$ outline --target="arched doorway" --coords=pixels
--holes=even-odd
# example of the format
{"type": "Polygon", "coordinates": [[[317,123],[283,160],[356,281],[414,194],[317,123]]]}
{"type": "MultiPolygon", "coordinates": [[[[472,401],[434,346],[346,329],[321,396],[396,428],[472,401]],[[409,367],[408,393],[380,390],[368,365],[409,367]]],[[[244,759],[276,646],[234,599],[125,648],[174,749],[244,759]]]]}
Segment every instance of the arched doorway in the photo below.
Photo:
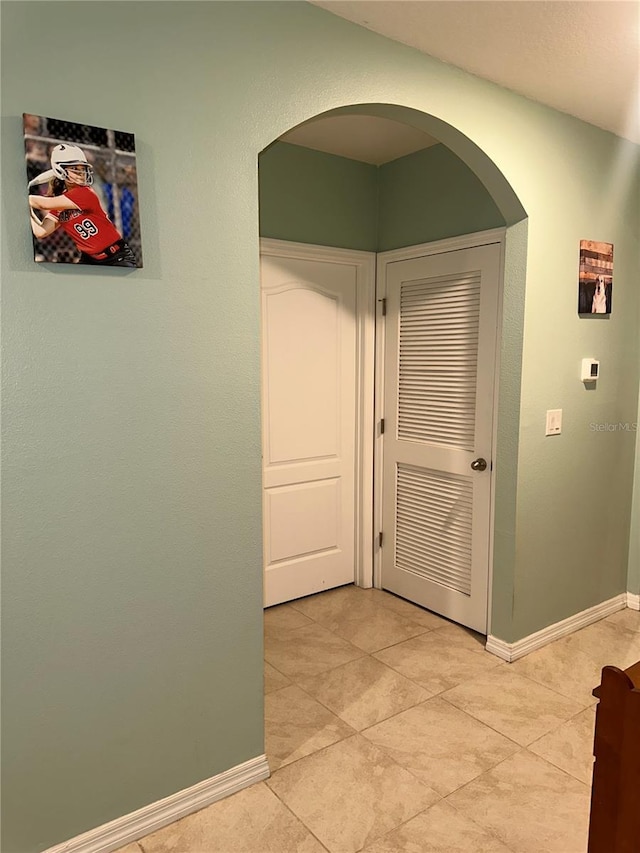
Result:
{"type": "MultiPolygon", "coordinates": [[[[438,144],[460,163],[468,173],[472,175],[485,194],[490,198],[501,217],[500,224],[505,232],[500,239],[500,249],[497,262],[500,266],[500,280],[504,282],[504,290],[500,294],[500,305],[508,289],[508,300],[517,299],[517,291],[524,288],[524,260],[526,248],[526,215],[517,197],[502,174],[491,160],[469,139],[450,126],[431,116],[403,107],[386,104],[368,104],[341,108],[323,114],[323,118],[338,118],[347,116],[376,117],[397,122],[436,137],[438,144]]],[[[486,556],[486,585],[489,590],[492,583],[500,583],[499,572],[493,574],[493,565],[496,561],[495,546],[492,531],[500,523],[499,519],[509,512],[515,495],[514,482],[507,473],[494,481],[495,473],[512,471],[515,477],[515,457],[513,451],[514,434],[517,447],[517,403],[517,399],[512,395],[505,400],[503,382],[511,393],[519,381],[518,369],[519,363],[519,352],[515,361],[512,354],[507,363],[499,359],[504,313],[498,314],[494,305],[494,333],[497,329],[498,349],[488,370],[493,371],[500,365],[495,374],[496,384],[501,393],[490,391],[492,406],[489,415],[491,439],[489,448],[482,451],[485,457],[490,454],[489,471],[484,475],[491,484],[485,491],[485,512],[488,529],[486,556]]],[[[300,489],[290,489],[289,485],[277,480],[278,498],[285,510],[279,525],[281,529],[287,528],[286,514],[293,509],[294,515],[301,510],[300,489]]],[[[380,556],[379,523],[375,516],[366,532],[363,544],[362,529],[356,533],[356,539],[365,551],[367,536],[376,557],[380,556]]],[[[300,556],[306,565],[311,564],[322,551],[331,551],[334,558],[337,550],[330,537],[326,541],[327,547],[311,548],[307,543],[300,556]]],[[[294,242],[329,245],[336,249],[336,244],[328,243],[324,236],[320,241],[300,234],[300,229],[294,229],[294,242]]],[[[381,422],[384,415],[384,406],[378,406],[375,429],[379,448],[382,444],[381,422]]],[[[365,487],[364,505],[354,509],[356,522],[360,511],[360,526],[367,513],[366,501],[369,499],[365,487]]],[[[291,563],[289,550],[285,547],[275,562],[282,564],[291,563]]],[[[335,514],[336,501],[329,500],[327,507],[328,527],[335,514]]],[[[265,195],[261,171],[261,214],[270,202],[265,195]]],[[[359,471],[368,464],[366,457],[360,456],[357,460],[359,471]]],[[[363,434],[358,432],[353,445],[363,447],[363,434]]],[[[360,572],[354,579],[367,586],[367,576],[360,572]]],[[[355,383],[361,387],[366,380],[361,373],[354,377],[355,383]]],[[[377,254],[378,245],[365,247],[361,243],[354,251],[375,249],[377,254]]],[[[356,407],[360,409],[369,405],[369,401],[359,398],[356,407]]],[[[376,575],[376,585],[384,585],[384,580],[380,571],[376,575]]],[[[265,519],[269,520],[272,516],[272,506],[266,506],[265,519]]],[[[450,254],[453,250],[443,244],[439,248],[442,253],[450,254]]],[[[292,239],[289,235],[281,232],[274,235],[279,239],[292,239]]],[[[493,235],[479,243],[496,242],[497,237],[493,235]]],[[[487,619],[490,626],[490,617],[486,616],[482,633],[487,633],[487,619]]],[[[298,587],[291,597],[306,593],[298,587]]],[[[431,250],[419,252],[416,256],[434,254],[431,250]]],[[[307,198],[308,206],[313,209],[314,198],[307,198]]],[[[296,520],[290,527],[299,532],[299,525],[296,520]]],[[[316,584],[315,588],[309,588],[309,593],[324,588],[316,584]]],[[[311,514],[317,511],[317,505],[311,502],[311,514]]],[[[349,243],[338,242],[337,246],[342,249],[349,243]]],[[[269,237],[274,237],[273,231],[267,228],[266,232],[269,237]]],[[[372,369],[372,363],[364,365],[365,371],[372,369]]],[[[367,430],[366,417],[360,428],[367,430]]],[[[336,261],[344,266],[346,259],[341,258],[336,261]]],[[[513,346],[513,329],[511,329],[510,345],[513,346]]],[[[454,232],[446,236],[459,236],[461,232],[454,232]]],[[[384,354],[379,350],[378,359],[384,359],[384,354]]],[[[456,549],[460,543],[453,541],[452,548],[456,549]]],[[[366,316],[361,329],[366,329],[367,321],[366,316]]],[[[393,247],[407,249],[408,244],[393,247]]],[[[458,253],[464,244],[460,243],[456,249],[458,253]]],[[[381,453],[379,449],[377,462],[381,462],[381,453]]],[[[323,291],[321,286],[316,288],[316,293],[323,291]]],[[[291,269],[284,273],[291,278],[291,269]]],[[[326,480],[332,478],[326,477],[323,486],[326,492],[326,480]]],[[[336,293],[328,296],[335,301],[336,293]]],[[[313,214],[318,218],[317,206],[313,214]]],[[[498,543],[498,549],[503,548],[503,543],[498,543]]],[[[433,242],[428,238],[421,243],[433,242]]],[[[416,496],[410,496],[410,501],[414,501],[416,496]]],[[[300,219],[304,218],[300,207],[300,219]]],[[[309,400],[304,405],[309,409],[309,400]]],[[[264,216],[260,222],[264,227],[264,216]]],[[[378,333],[382,326],[378,322],[378,333]]],[[[465,501],[458,496],[457,501],[465,501]]],[[[311,535],[309,542],[315,541],[311,535]]],[[[379,289],[383,286],[379,280],[379,289]]],[[[518,349],[518,340],[514,346],[518,349]]],[[[463,295],[463,302],[468,298],[463,295]]],[[[294,319],[293,326],[298,325],[294,319]]],[[[344,583],[349,580],[337,581],[344,583]]],[[[445,235],[439,234],[440,239],[445,235]]]]}

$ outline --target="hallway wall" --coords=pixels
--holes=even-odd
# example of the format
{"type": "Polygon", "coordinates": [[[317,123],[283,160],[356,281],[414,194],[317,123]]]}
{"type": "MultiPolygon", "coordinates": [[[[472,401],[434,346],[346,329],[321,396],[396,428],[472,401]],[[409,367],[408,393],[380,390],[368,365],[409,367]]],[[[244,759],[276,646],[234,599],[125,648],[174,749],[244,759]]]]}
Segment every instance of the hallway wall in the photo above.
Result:
{"type": "Polygon", "coordinates": [[[446,146],[438,144],[385,164],[379,170],[378,251],[383,252],[393,249],[504,226],[505,220],[490,194],[469,167],[446,146]]]}
{"type": "MultiPolygon", "coordinates": [[[[636,596],[640,596],[640,400],[635,420],[636,440],[635,473],[634,482],[629,551],[629,559],[627,588],[629,592],[636,596]]],[[[640,330],[640,316],[637,326],[640,330]]]]}
{"type": "Polygon", "coordinates": [[[308,243],[379,252],[502,226],[505,220],[488,192],[470,169],[444,145],[439,144],[397,159],[379,167],[282,142],[276,142],[259,156],[260,199],[260,236],[308,243]]]}
{"type": "Polygon", "coordinates": [[[375,252],[377,247],[378,187],[377,167],[368,164],[283,142],[276,142],[259,155],[260,215],[260,236],[305,243],[375,252]]]}
{"type": "Polygon", "coordinates": [[[261,467],[260,443],[258,153],[290,128],[324,111],[355,104],[406,110],[466,163],[487,187],[511,230],[529,216],[524,298],[524,255],[517,255],[507,278],[502,376],[501,503],[498,563],[501,595],[494,600],[493,631],[509,642],[622,592],[626,586],[635,435],[592,433],[591,421],[632,421],[637,413],[639,269],[637,187],[625,164],[638,161],[636,146],[362,29],[309,4],[293,2],[42,2],[2,3],[3,575],[3,851],[34,853],[226,770],[263,753],[261,467]],[[144,269],[132,272],[34,264],[27,211],[21,117],[23,111],[136,132],[144,269]],[[615,310],[609,320],[580,320],[576,313],[579,239],[607,240],[615,244],[615,310]],[[580,358],[599,357],[603,373],[596,392],[586,393],[579,379],[580,358]],[[564,434],[544,438],[544,411],[564,408],[564,434]]]}

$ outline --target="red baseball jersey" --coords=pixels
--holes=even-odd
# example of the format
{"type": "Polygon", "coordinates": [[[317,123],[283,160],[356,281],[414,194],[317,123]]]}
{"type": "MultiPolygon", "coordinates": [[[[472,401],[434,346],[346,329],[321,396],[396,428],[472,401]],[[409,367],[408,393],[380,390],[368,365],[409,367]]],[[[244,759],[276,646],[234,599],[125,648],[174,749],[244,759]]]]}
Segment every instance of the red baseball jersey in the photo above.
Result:
{"type": "Polygon", "coordinates": [[[65,191],[63,195],[77,205],[79,209],[52,210],[48,213],[58,220],[60,226],[74,241],[76,245],[81,251],[93,256],[104,251],[106,247],[121,239],[121,236],[102,208],[97,194],[89,187],[82,187],[78,186],[65,191]]]}

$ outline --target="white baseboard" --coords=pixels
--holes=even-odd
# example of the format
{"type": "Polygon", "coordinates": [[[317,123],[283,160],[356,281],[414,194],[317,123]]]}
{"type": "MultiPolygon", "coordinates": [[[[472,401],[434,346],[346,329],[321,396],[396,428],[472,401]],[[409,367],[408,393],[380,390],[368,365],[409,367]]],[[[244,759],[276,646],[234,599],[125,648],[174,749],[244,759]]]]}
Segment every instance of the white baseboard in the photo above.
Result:
{"type": "Polygon", "coordinates": [[[44,853],[111,853],[116,850],[242,789],[269,777],[270,773],[266,755],[261,755],[219,774],[133,812],[48,849],[44,853]]]}
{"type": "Polygon", "coordinates": [[[635,610],[640,610],[640,595],[627,592],[626,595],[626,607],[635,610]]]}
{"type": "Polygon", "coordinates": [[[624,593],[616,597],[587,609],[566,619],[549,626],[514,643],[508,643],[492,635],[487,636],[486,650],[508,662],[512,662],[562,637],[580,629],[628,606],[629,593],[624,593]]]}

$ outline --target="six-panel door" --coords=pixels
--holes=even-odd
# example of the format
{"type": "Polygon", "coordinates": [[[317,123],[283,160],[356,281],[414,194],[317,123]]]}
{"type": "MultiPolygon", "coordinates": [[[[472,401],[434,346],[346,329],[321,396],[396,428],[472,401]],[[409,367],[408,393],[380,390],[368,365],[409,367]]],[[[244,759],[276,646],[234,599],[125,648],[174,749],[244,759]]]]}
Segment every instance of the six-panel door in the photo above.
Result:
{"type": "Polygon", "coordinates": [[[356,354],[356,265],[284,257],[262,256],[263,459],[265,607],[354,581],[355,509],[356,354]]]}

